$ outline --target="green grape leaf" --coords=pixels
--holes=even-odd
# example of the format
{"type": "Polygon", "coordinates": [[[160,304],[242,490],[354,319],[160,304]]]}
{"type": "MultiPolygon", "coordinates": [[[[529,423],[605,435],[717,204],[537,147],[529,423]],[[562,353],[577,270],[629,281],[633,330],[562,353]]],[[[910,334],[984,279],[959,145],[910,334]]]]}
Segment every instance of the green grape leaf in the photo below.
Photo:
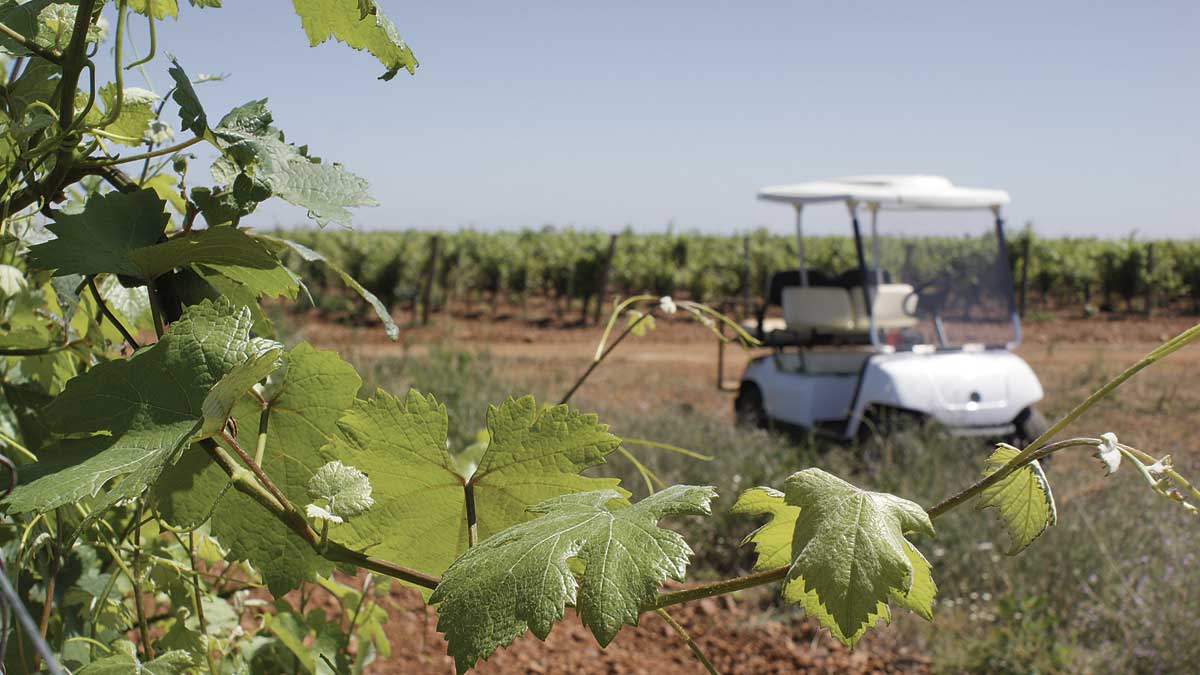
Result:
{"type": "Polygon", "coordinates": [[[146,16],[150,16],[158,21],[169,17],[174,18],[178,18],[178,9],[177,0],[128,0],[129,7],[134,11],[146,16]]]}
{"type": "MultiPolygon", "coordinates": [[[[1039,463],[1035,460],[1009,475],[1002,480],[981,492],[976,509],[995,508],[1009,535],[1011,543],[1007,555],[1016,555],[1057,521],[1056,507],[1049,483],[1039,463]]],[[[984,477],[989,475],[1016,457],[1020,451],[1008,444],[999,444],[994,452],[985,461],[984,477]]]]}
{"type": "Polygon", "coordinates": [[[178,180],[174,175],[166,173],[159,173],[143,182],[143,187],[154,189],[160,198],[170,203],[173,208],[180,214],[185,213],[187,204],[180,192],[178,186],[178,180]]]}
{"type": "MultiPolygon", "coordinates": [[[[64,50],[68,45],[73,29],[77,8],[77,2],[55,2],[47,0],[34,0],[18,3],[9,1],[0,3],[0,22],[42,48],[64,50]]],[[[0,50],[14,56],[31,56],[27,48],[8,37],[3,35],[0,39],[0,50]]],[[[101,28],[94,24],[89,25],[87,39],[90,43],[100,40],[101,28]]]]}
{"type": "Polygon", "coordinates": [[[790,594],[818,619],[826,621],[835,637],[850,644],[879,618],[888,618],[886,602],[897,597],[902,605],[924,615],[932,611],[922,603],[934,590],[925,560],[904,536],[915,532],[933,536],[934,530],[926,512],[917,504],[889,494],[864,491],[820,469],[811,468],[791,475],[785,485],[785,504],[798,508],[791,543],[792,562],[784,584],[802,583],[790,594]]]}
{"type": "MultiPolygon", "coordinates": [[[[211,532],[229,551],[230,560],[248,560],[263,576],[273,595],[280,596],[303,582],[331,572],[333,566],[253,499],[230,489],[227,475],[203,453],[187,452],[177,464],[167,470],[156,488],[163,517],[176,526],[192,528],[212,517],[211,532]]],[[[317,350],[303,342],[284,354],[285,366],[272,375],[263,391],[268,405],[266,442],[261,467],[291,502],[302,505],[308,501],[308,485],[313,475],[328,461],[320,451],[337,432],[337,420],[353,403],[362,382],[352,366],[341,360],[335,352],[317,350]]],[[[248,450],[256,447],[262,412],[259,402],[249,394],[238,401],[232,414],[237,423],[239,443],[248,450]]]]}
{"type": "Polygon", "coordinates": [[[126,328],[135,331],[140,328],[149,329],[153,326],[152,311],[146,287],[127,288],[121,284],[118,278],[110,275],[97,284],[97,288],[109,309],[113,312],[126,328]]]}
{"type": "Polygon", "coordinates": [[[23,468],[21,483],[7,500],[13,512],[44,511],[95,495],[110,479],[124,477],[98,499],[97,512],[122,499],[134,498],[157,479],[166,464],[200,434],[203,418],[202,402],[217,382],[248,360],[257,344],[249,338],[250,318],[248,310],[235,310],[225,301],[191,306],[160,341],[135,353],[132,357],[102,363],[70,381],[64,391],[45,408],[43,416],[48,428],[63,435],[97,434],[84,438],[69,438],[39,454],[42,461],[23,468]]]}
{"type": "MultiPolygon", "coordinates": [[[[736,514],[770,516],[766,523],[746,537],[743,543],[753,545],[757,556],[753,570],[758,571],[793,565],[793,537],[800,512],[799,507],[786,503],[784,493],[768,487],[758,487],[744,491],[730,511],[736,514]]],[[[853,633],[848,635],[843,632],[817,595],[816,590],[806,590],[803,577],[797,576],[786,580],[781,593],[787,602],[801,605],[805,612],[827,627],[836,639],[852,647],[878,619],[890,620],[890,610],[885,602],[879,602],[869,618],[853,633]]],[[[937,590],[929,563],[911,543],[905,541],[905,551],[913,568],[912,584],[907,592],[892,591],[890,599],[898,605],[908,609],[928,620],[932,620],[932,603],[937,590]]]]}
{"type": "Polygon", "coordinates": [[[232,189],[216,190],[206,187],[191,188],[190,197],[198,208],[206,223],[211,227],[229,224],[235,224],[241,217],[254,211],[257,207],[257,201],[239,201],[239,195],[235,195],[232,189]]]}
{"type": "Polygon", "coordinates": [[[373,554],[437,575],[469,547],[464,481],[472,488],[480,542],[508,527],[531,518],[528,508],[545,500],[565,494],[616,487],[617,479],[583,477],[578,472],[601,463],[620,443],[595,416],[572,410],[564,405],[541,409],[530,396],[489,407],[486,419],[490,440],[472,477],[463,481],[447,448],[447,410],[434,399],[411,390],[403,401],[381,390],[371,399],[359,402],[337,423],[343,434],[326,451],[327,456],[355,466],[371,476],[376,504],[370,511],[339,527],[335,538],[353,548],[370,548],[373,554]]]}
{"type": "MultiPolygon", "coordinates": [[[[129,146],[141,146],[155,116],[155,105],[159,100],[158,95],[145,89],[133,87],[124,89],[119,113],[113,121],[102,129],[106,132],[118,136],[112,141],[129,146]]],[[[116,83],[109,83],[99,90],[99,98],[106,111],[111,110],[116,104],[116,83]]]]}
{"type": "Polygon", "coordinates": [[[308,215],[322,225],[332,222],[351,224],[350,207],[378,205],[367,192],[368,183],[336,164],[327,164],[307,155],[306,149],[286,142],[281,131],[270,126],[272,118],[264,99],[245,104],[227,114],[212,132],[222,142],[225,155],[213,164],[214,181],[233,185],[236,196],[239,189],[246,191],[251,201],[261,201],[271,194],[308,210],[308,215]],[[239,188],[238,180],[242,175],[248,178],[240,181],[247,187],[239,188]]]}
{"type": "Polygon", "coordinates": [[[387,308],[377,297],[341,268],[320,253],[294,241],[287,239],[258,234],[257,238],[280,252],[288,249],[300,256],[306,262],[320,262],[336,273],[343,281],[360,295],[375,311],[377,315],[384,324],[386,333],[390,339],[397,340],[399,336],[399,329],[391,317],[387,308]]]}
{"type": "Polygon", "coordinates": [[[249,354],[246,360],[222,376],[205,397],[201,407],[203,416],[202,434],[209,436],[216,434],[224,427],[231,414],[235,404],[241,398],[257,383],[265,378],[283,364],[280,358],[283,352],[283,346],[277,342],[261,338],[252,338],[244,350],[249,354]]]}
{"type": "Polygon", "coordinates": [[[380,79],[391,80],[402,67],[412,74],[419,63],[407,45],[400,37],[393,23],[379,11],[374,0],[359,0],[358,5],[340,0],[293,0],[293,6],[298,14],[311,46],[317,46],[332,38],[360,51],[365,50],[377,58],[387,69],[380,79]]]}
{"type": "Polygon", "coordinates": [[[266,246],[246,231],[230,227],[211,227],[177,237],[165,242],[139,248],[130,252],[129,257],[137,264],[145,278],[155,278],[175,268],[193,264],[200,264],[252,289],[259,295],[296,297],[299,287],[293,277],[266,246]]]}
{"type": "Polygon", "coordinates": [[[96,660],[77,671],[78,675],[170,675],[185,675],[194,669],[193,659],[186,651],[174,650],[162,654],[148,663],[140,663],[135,653],[122,652],[96,660]]]}
{"type": "Polygon", "coordinates": [[[366,474],[354,467],[345,465],[336,460],[323,465],[310,479],[308,487],[309,497],[314,500],[324,500],[327,504],[328,513],[340,519],[346,519],[363,513],[373,505],[372,486],[366,474]]]}
{"type": "Polygon", "coordinates": [[[176,59],[171,59],[172,66],[168,69],[168,73],[174,81],[175,85],[172,98],[179,107],[179,112],[182,128],[191,131],[197,136],[205,136],[208,132],[208,120],[204,109],[188,76],[176,59]]]}
{"type": "Polygon", "coordinates": [[[259,295],[252,289],[202,265],[198,265],[195,269],[183,271],[175,276],[176,289],[185,304],[195,304],[204,299],[226,298],[236,306],[250,308],[253,320],[253,333],[264,337],[277,338],[275,329],[258,301],[259,295]]]}
{"type": "Polygon", "coordinates": [[[601,646],[607,646],[623,624],[636,625],[640,611],[653,603],[666,577],[682,581],[692,550],[678,533],[656,527],[659,519],[671,515],[709,515],[709,503],[716,495],[714,488],[676,485],[628,506],[617,491],[605,490],[565,495],[539,503],[530,510],[541,516],[506,529],[466,552],[447,570],[429,602],[439,605],[438,631],[444,632],[459,675],[530,629],[540,639],[545,640],[555,622],[561,619],[567,603],[575,606],[583,624],[590,629],[601,646]],[[570,559],[582,562],[582,578],[577,582],[570,559]]]}
{"type": "Polygon", "coordinates": [[[58,238],[30,247],[27,260],[31,267],[55,270],[55,275],[113,273],[141,277],[142,271],[129,254],[135,249],[154,244],[162,234],[169,218],[165,210],[166,205],[151,188],[132,193],[112,192],[90,196],[82,213],[71,214],[61,211],[55,211],[52,223],[46,227],[58,238]]]}

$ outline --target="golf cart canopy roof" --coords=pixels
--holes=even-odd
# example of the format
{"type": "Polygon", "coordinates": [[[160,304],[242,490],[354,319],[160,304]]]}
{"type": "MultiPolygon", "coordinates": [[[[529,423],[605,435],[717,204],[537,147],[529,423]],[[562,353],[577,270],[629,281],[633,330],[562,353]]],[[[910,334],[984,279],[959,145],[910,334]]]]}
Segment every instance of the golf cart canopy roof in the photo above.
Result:
{"type": "Polygon", "coordinates": [[[972,188],[955,186],[946,177],[929,175],[866,175],[788,185],[769,186],[760,190],[758,196],[762,200],[792,203],[798,205],[835,201],[855,202],[876,206],[881,209],[904,210],[957,210],[997,208],[1011,201],[1007,191],[994,189],[972,188]]]}

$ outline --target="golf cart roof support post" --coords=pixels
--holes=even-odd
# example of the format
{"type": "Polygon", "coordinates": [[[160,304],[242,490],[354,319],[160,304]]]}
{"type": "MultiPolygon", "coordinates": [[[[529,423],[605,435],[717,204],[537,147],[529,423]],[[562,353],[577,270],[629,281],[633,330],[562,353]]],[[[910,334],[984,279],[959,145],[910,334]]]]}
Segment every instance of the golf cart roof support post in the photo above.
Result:
{"type": "Polygon", "coordinates": [[[799,265],[798,269],[800,277],[801,286],[806,288],[809,284],[807,265],[806,266],[805,251],[802,224],[802,216],[803,204],[798,202],[794,204],[796,216],[796,232],[798,251],[798,261],[799,265]]]}
{"type": "Polygon", "coordinates": [[[878,347],[878,340],[874,330],[874,319],[872,309],[872,297],[870,286],[867,282],[867,271],[865,255],[857,209],[858,203],[851,197],[845,201],[851,218],[851,223],[856,253],[859,265],[862,291],[865,304],[864,310],[869,318],[871,330],[871,342],[878,347]]]}
{"type": "Polygon", "coordinates": [[[1004,228],[1004,222],[999,205],[995,205],[990,208],[994,216],[999,258],[998,263],[1007,282],[1010,315],[1014,331],[1013,340],[1006,345],[1010,349],[1015,349],[1022,342],[1022,331],[1019,313],[1015,298],[1014,282],[1012,274],[1013,270],[1009,260],[1004,228]]]}
{"type": "Polygon", "coordinates": [[[871,215],[871,232],[872,262],[874,283],[869,283],[864,269],[863,280],[864,288],[871,287],[866,293],[868,299],[865,311],[868,316],[868,322],[872,343],[877,345],[875,318],[873,310],[873,303],[870,299],[879,293],[879,286],[883,283],[882,270],[882,261],[881,244],[878,232],[878,213],[881,205],[877,202],[867,202],[866,205],[871,215]]]}

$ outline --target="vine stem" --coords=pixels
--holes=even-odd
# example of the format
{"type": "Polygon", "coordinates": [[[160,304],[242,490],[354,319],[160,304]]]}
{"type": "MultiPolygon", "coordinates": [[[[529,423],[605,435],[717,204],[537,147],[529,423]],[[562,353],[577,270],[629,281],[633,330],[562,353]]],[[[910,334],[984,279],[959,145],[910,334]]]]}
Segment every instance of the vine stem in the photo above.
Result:
{"type": "Polygon", "coordinates": [[[730,579],[713,582],[671,592],[660,594],[651,609],[659,609],[703,598],[726,594],[782,580],[786,577],[790,566],[782,566],[730,579]]]}
{"type": "Polygon", "coordinates": [[[116,328],[121,334],[131,349],[135,351],[140,348],[139,343],[133,337],[129,330],[125,328],[109,308],[100,293],[96,285],[93,277],[88,277],[87,284],[103,315],[113,323],[116,328]]]}
{"type": "Polygon", "coordinates": [[[94,169],[110,167],[125,163],[146,160],[152,158],[175,153],[205,140],[197,136],[177,144],[135,155],[116,157],[112,159],[89,162],[81,162],[80,167],[88,169],[94,169]]]}
{"type": "Polygon", "coordinates": [[[249,470],[241,467],[235,459],[211,439],[206,439],[199,444],[230,478],[234,488],[252,498],[303,539],[316,551],[331,561],[349,564],[431,590],[436,588],[441,580],[438,576],[429,574],[353,550],[335,542],[327,542],[323,548],[317,535],[291,503],[286,501],[282,503],[258,481],[256,476],[249,470]]]}
{"type": "MultiPolygon", "coordinates": [[[[133,562],[133,573],[131,581],[141,642],[146,662],[155,659],[155,655],[151,642],[143,604],[144,600],[141,583],[142,567],[141,527],[135,527],[132,533],[134,539],[133,562]]],[[[136,516],[136,521],[140,523],[143,517],[144,503],[140,498],[137,503],[136,516]]]]}
{"type": "Polygon", "coordinates": [[[687,645],[697,659],[705,668],[709,675],[720,675],[714,666],[684,628],[677,622],[673,618],[665,609],[660,608],[655,610],[658,615],[666,622],[687,645]]]}
{"type": "Polygon", "coordinates": [[[0,33],[30,52],[50,62],[61,65],[63,56],[62,52],[58,50],[50,48],[45,48],[25,38],[26,37],[5,24],[0,23],[0,33]]]}
{"type": "MultiPolygon", "coordinates": [[[[50,647],[38,632],[38,628],[29,613],[16,609],[23,602],[13,587],[6,573],[0,572],[0,594],[9,605],[14,608],[14,613],[23,631],[32,643],[35,650],[51,675],[63,675],[63,671],[55,659],[50,647]]],[[[24,640],[18,640],[18,648],[24,644],[24,640]]]]}
{"type": "Polygon", "coordinates": [[[648,312],[641,315],[624,330],[612,343],[592,361],[588,367],[580,376],[559,402],[560,405],[567,404],[575,393],[590,376],[592,373],[617,346],[644,320],[652,314],[648,312]]]}
{"type": "Polygon", "coordinates": [[[289,509],[290,501],[266,474],[258,463],[251,457],[242,448],[236,438],[226,430],[222,430],[220,437],[235,453],[242,462],[247,466],[257,479],[268,491],[277,502],[287,510],[296,512],[294,507],[289,509]]]}
{"type": "Polygon", "coordinates": [[[463,485],[466,517],[468,528],[468,548],[473,548],[478,542],[477,515],[472,483],[468,481],[463,485]]]}
{"type": "Polygon", "coordinates": [[[1200,337],[1200,324],[1197,324],[1156,348],[1093,393],[1002,467],[965,489],[927,510],[929,517],[935,519],[959,506],[1008,476],[1029,462],[1050,439],[1125,382],[1139,372],[1200,337]]]}
{"type": "Polygon", "coordinates": [[[187,546],[192,570],[192,578],[193,596],[197,618],[201,634],[201,640],[204,646],[206,659],[210,675],[218,675],[219,670],[213,657],[210,644],[206,618],[203,608],[198,563],[195,551],[195,533],[192,529],[188,534],[187,546]]]}
{"type": "Polygon", "coordinates": [[[78,346],[87,344],[87,340],[81,339],[62,344],[56,345],[48,345],[44,347],[30,348],[0,348],[0,356],[26,356],[47,355],[70,349],[78,346]]]}
{"type": "Polygon", "coordinates": [[[165,332],[161,304],[154,281],[149,281],[146,286],[150,304],[153,321],[157,337],[161,339],[165,332]]]}

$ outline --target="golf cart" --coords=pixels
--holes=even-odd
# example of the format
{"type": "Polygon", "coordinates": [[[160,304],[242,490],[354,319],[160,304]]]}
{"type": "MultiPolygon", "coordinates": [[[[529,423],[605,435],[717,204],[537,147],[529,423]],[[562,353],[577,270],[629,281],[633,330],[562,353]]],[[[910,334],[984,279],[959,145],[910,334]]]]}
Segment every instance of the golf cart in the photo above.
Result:
{"type": "Polygon", "coordinates": [[[940,176],[909,175],[856,177],[763,188],[758,198],[794,206],[799,254],[798,268],[770,275],[757,316],[742,325],[772,351],[754,358],[743,373],[734,407],[739,423],[799,428],[850,440],[885,418],[904,417],[936,422],[953,434],[1020,441],[1035,438],[1046,424],[1033,407],[1044,395],[1039,380],[1023,359],[1011,352],[1021,337],[1000,211],[1010,196],[1003,190],[958,187],[940,176]],[[827,238],[809,241],[808,261],[801,219],[807,207],[832,204],[848,209],[853,243],[827,238]],[[886,211],[918,211],[935,226],[925,227],[911,214],[895,216],[904,226],[884,231],[878,215],[886,211]],[[962,221],[990,215],[968,231],[962,221]],[[863,233],[859,216],[866,216],[868,231],[863,233]],[[944,218],[958,214],[950,230],[944,218]]]}

